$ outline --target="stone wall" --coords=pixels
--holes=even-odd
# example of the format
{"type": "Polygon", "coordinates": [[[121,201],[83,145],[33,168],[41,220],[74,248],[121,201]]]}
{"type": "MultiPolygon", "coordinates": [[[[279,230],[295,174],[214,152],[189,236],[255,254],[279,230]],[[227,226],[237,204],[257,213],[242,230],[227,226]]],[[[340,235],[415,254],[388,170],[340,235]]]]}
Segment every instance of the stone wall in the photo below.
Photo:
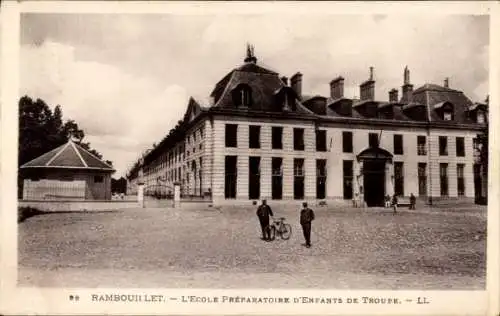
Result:
{"type": "Polygon", "coordinates": [[[18,202],[18,207],[29,207],[36,208],[42,211],[52,212],[71,211],[88,211],[111,210],[129,208],[136,208],[140,207],[139,203],[136,200],[132,201],[63,201],[27,201],[23,200],[18,202]]]}

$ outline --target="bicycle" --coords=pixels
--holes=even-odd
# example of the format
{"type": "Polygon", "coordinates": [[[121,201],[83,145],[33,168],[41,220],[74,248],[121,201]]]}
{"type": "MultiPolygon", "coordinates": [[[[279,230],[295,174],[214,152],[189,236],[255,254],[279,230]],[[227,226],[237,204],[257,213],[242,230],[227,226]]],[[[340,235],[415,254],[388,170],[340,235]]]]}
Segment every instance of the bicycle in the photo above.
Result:
{"type": "Polygon", "coordinates": [[[276,234],[277,234],[284,240],[288,240],[290,237],[292,233],[292,229],[290,224],[285,223],[285,218],[282,217],[277,220],[273,219],[273,223],[266,228],[269,230],[270,238],[270,240],[274,240],[276,238],[276,234]]]}

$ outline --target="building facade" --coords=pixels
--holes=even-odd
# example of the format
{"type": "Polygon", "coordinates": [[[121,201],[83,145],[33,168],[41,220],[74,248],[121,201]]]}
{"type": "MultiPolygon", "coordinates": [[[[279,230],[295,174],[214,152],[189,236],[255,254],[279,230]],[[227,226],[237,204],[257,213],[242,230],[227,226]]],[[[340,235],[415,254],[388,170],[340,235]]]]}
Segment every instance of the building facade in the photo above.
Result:
{"type": "Polygon", "coordinates": [[[402,96],[398,97],[398,89],[390,90],[387,101],[374,100],[375,83],[372,67],[366,81],[360,85],[360,99],[344,98],[344,78],[338,77],[330,81],[330,96],[307,96],[302,93],[302,74],[297,73],[289,79],[259,65],[250,46],[243,65],[230,72],[216,84],[211,96],[212,104],[203,107],[191,97],[183,119],[129,174],[129,183],[145,182],[146,188],[160,185],[169,190],[177,181],[184,196],[203,196],[218,203],[264,199],[280,201],[295,200],[330,200],[350,202],[354,199],[364,200],[368,206],[383,205],[385,195],[408,197],[411,193],[425,200],[458,198],[473,200],[476,195],[485,193],[477,156],[477,136],[486,123],[489,105],[473,102],[460,91],[450,88],[448,78],[442,86],[428,83],[414,90],[410,80],[410,71],[405,67],[403,78],[402,96]]]}

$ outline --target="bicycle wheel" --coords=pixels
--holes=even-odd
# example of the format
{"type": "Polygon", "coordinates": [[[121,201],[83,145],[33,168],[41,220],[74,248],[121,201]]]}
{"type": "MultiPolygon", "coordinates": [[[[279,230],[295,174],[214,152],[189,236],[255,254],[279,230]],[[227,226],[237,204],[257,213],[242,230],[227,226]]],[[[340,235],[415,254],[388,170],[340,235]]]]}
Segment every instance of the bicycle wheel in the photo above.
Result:
{"type": "Polygon", "coordinates": [[[292,233],[292,230],[291,225],[287,224],[283,224],[281,228],[281,236],[283,240],[288,240],[290,237],[292,233]]]}
{"type": "Polygon", "coordinates": [[[276,234],[276,227],[273,225],[269,225],[267,229],[268,229],[269,235],[270,240],[275,240],[276,234]]]}

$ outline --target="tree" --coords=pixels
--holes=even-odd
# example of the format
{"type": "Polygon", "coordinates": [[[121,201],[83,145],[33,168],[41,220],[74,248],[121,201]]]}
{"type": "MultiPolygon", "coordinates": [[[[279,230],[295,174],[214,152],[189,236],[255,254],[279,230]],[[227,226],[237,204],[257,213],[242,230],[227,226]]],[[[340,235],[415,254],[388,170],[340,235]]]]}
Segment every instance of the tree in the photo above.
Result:
{"type": "Polygon", "coordinates": [[[22,164],[48,151],[47,148],[54,148],[65,142],[61,138],[57,128],[57,119],[54,119],[52,112],[46,103],[42,100],[38,99],[34,101],[30,98],[26,96],[20,99],[19,104],[19,151],[18,162],[22,164]]]}
{"type": "Polygon", "coordinates": [[[85,136],[83,130],[79,129],[78,124],[73,120],[69,120],[62,126],[62,130],[61,132],[66,139],[70,139],[71,138],[77,142],[80,143],[83,139],[85,136]]]}
{"type": "Polygon", "coordinates": [[[34,100],[27,96],[22,96],[19,101],[19,148],[18,163],[21,165],[65,143],[71,138],[77,142],[84,148],[102,160],[102,155],[94,149],[91,148],[89,143],[82,142],[85,136],[84,132],[75,121],[70,119],[63,123],[63,114],[61,106],[57,105],[52,112],[49,106],[41,99],[34,100]]]}
{"type": "Polygon", "coordinates": [[[95,156],[100,159],[102,159],[102,154],[101,154],[94,149],[92,149],[89,142],[79,142],[78,144],[83,148],[85,149],[95,156]]]}

